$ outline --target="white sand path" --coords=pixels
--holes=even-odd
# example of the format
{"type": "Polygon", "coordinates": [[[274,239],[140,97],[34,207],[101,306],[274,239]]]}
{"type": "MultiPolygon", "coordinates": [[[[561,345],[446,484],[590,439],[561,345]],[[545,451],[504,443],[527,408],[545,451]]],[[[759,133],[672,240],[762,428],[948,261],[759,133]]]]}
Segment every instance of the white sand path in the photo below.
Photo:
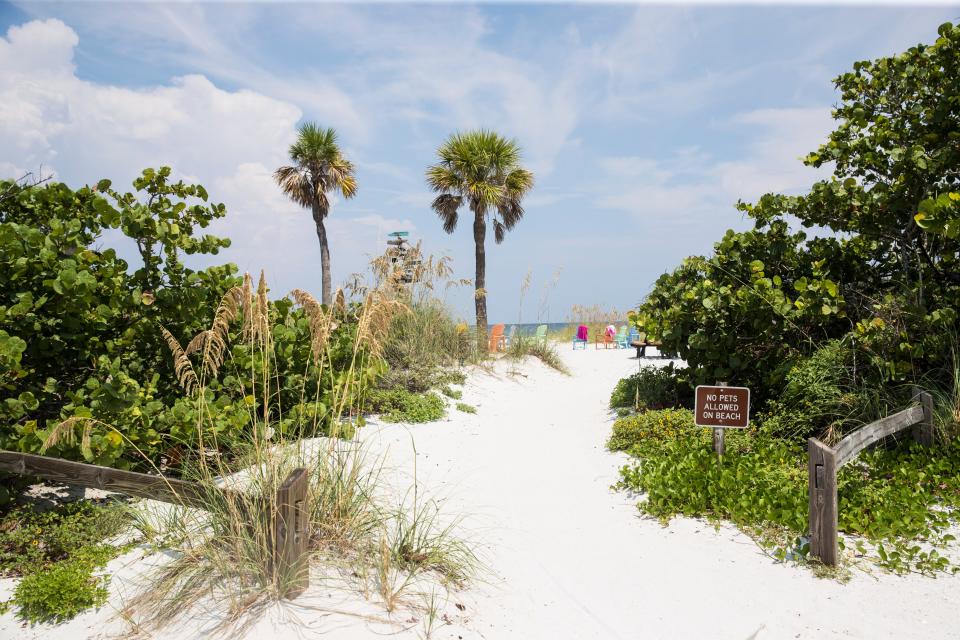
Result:
{"type": "MultiPolygon", "coordinates": [[[[570,351],[569,346],[560,352],[574,373],[565,377],[535,362],[521,367],[527,378],[503,375],[509,364],[498,363],[496,377],[478,373],[468,383],[463,401],[477,405],[477,416],[454,413],[453,421],[411,427],[418,452],[418,474],[422,484],[450,497],[448,508],[474,515],[474,537],[486,545],[492,580],[460,598],[468,606],[466,628],[440,628],[433,637],[442,638],[750,638],[960,638],[960,577],[870,576],[858,571],[848,585],[815,578],[808,570],[772,562],[748,537],[727,526],[716,532],[711,525],[692,519],[677,519],[666,529],[653,520],[640,518],[633,499],[609,490],[625,457],[607,452],[603,446],[613,419],[605,406],[616,380],[638,368],[631,351],[570,351]]],[[[379,435],[395,451],[409,450],[409,437],[386,425],[379,435]]]]}

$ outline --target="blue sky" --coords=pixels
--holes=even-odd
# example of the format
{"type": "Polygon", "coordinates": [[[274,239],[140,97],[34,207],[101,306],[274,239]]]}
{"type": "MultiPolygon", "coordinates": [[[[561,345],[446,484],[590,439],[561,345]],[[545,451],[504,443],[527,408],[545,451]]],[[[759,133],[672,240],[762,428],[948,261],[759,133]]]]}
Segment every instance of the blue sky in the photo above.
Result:
{"type": "MultiPolygon", "coordinates": [[[[628,309],[643,297],[657,277],[688,255],[707,252],[725,229],[749,227],[733,205],[771,191],[800,193],[822,174],[802,166],[798,158],[816,147],[831,127],[830,109],[837,99],[831,79],[859,60],[895,53],[919,42],[932,42],[939,23],[960,17],[958,6],[911,7],[562,5],[483,4],[478,5],[33,2],[0,5],[0,176],[44,168],[76,186],[107,177],[124,186],[145,166],[172,165],[179,176],[201,182],[230,212],[216,230],[235,242],[214,261],[235,261],[243,270],[266,270],[276,296],[296,287],[320,291],[319,250],[309,214],[284,200],[271,179],[303,119],[337,128],[345,151],[358,167],[359,194],[352,201],[335,201],[329,224],[334,279],[341,282],[383,248],[388,231],[407,230],[430,252],[452,255],[457,277],[473,277],[473,248],[469,222],[446,236],[431,209],[423,174],[438,146],[451,131],[484,126],[518,139],[537,180],[522,222],[499,247],[488,242],[487,287],[492,321],[517,321],[521,280],[531,268],[533,285],[524,306],[524,321],[563,320],[574,303],[628,309]],[[559,280],[540,310],[541,291],[559,269],[559,280]]],[[[448,292],[450,304],[467,319],[472,314],[472,293],[448,292]]]]}

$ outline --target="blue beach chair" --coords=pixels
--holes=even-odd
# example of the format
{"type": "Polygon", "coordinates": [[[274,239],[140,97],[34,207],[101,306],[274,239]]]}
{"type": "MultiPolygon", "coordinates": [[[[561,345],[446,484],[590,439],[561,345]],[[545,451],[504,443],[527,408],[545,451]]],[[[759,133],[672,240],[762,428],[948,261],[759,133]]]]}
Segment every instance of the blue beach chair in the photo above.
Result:
{"type": "Polygon", "coordinates": [[[618,348],[629,348],[629,341],[627,329],[627,325],[622,325],[618,330],[615,337],[616,343],[618,348]]]}

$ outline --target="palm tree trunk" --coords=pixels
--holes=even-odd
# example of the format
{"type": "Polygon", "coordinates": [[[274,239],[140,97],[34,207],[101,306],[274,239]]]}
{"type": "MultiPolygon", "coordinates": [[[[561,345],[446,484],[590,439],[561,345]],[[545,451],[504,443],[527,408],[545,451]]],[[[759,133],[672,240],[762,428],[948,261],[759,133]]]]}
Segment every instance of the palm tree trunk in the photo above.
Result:
{"type": "Polygon", "coordinates": [[[317,205],[313,205],[313,216],[315,221],[317,236],[320,244],[321,254],[322,298],[322,304],[327,305],[332,305],[331,279],[330,266],[330,258],[328,242],[322,212],[317,205]]]}
{"type": "Polygon", "coordinates": [[[476,267],[475,278],[475,302],[478,344],[479,350],[483,353],[488,352],[488,328],[485,283],[485,216],[481,213],[475,212],[474,229],[476,267]]]}

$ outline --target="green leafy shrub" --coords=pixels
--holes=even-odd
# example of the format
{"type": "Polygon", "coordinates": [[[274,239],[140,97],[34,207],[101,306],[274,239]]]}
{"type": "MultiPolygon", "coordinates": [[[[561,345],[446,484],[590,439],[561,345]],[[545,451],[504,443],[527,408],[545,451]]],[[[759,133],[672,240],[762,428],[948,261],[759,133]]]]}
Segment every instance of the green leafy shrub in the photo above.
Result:
{"type": "Polygon", "coordinates": [[[663,367],[644,367],[638,372],[619,381],[611,395],[610,408],[626,407],[639,410],[692,407],[693,389],[685,377],[686,372],[676,368],[672,362],[663,367]]]}
{"type": "Polygon", "coordinates": [[[230,241],[197,232],[225,214],[224,205],[211,203],[203,186],[172,181],[170,168],[146,169],[134,182],[135,194],[115,192],[108,180],[75,190],[62,183],[31,185],[0,181],[0,324],[0,448],[39,453],[46,437],[59,422],[71,416],[91,416],[115,426],[115,430],[93,432],[83,448],[65,440],[50,453],[62,457],[121,467],[145,463],[144,456],[158,463],[168,443],[154,421],[179,394],[166,349],[158,324],[192,335],[203,327],[224,292],[237,282],[234,265],[215,266],[195,272],[180,261],[183,254],[215,254],[230,241]],[[105,240],[108,230],[117,230],[139,249],[139,264],[128,265],[105,240]]]}
{"type": "Polygon", "coordinates": [[[850,352],[840,340],[834,340],[817,349],[811,356],[799,359],[786,376],[786,385],[778,398],[770,403],[768,411],[762,420],[765,432],[776,437],[805,440],[809,437],[822,436],[827,429],[838,429],[850,415],[855,396],[845,393],[843,387],[850,379],[846,369],[850,359],[850,352]]]}
{"type": "Polygon", "coordinates": [[[462,398],[462,391],[454,389],[448,386],[443,386],[440,390],[443,395],[454,400],[458,400],[462,398]]]}
{"type": "Polygon", "coordinates": [[[619,418],[614,422],[612,434],[608,441],[607,446],[611,451],[623,451],[636,448],[636,452],[644,450],[653,443],[659,443],[686,436],[688,432],[694,428],[693,414],[690,410],[676,409],[666,409],[650,411],[619,418]]]}
{"type": "Polygon", "coordinates": [[[69,619],[91,607],[103,605],[107,596],[107,578],[95,576],[94,571],[105,564],[122,550],[105,542],[125,529],[128,522],[126,510],[120,505],[99,506],[85,501],[77,501],[46,511],[38,511],[24,507],[14,509],[5,514],[0,522],[0,574],[21,578],[8,605],[18,606],[18,616],[29,622],[58,622],[69,619]]]}
{"type": "Polygon", "coordinates": [[[18,507],[6,513],[0,521],[0,575],[15,576],[25,574],[47,565],[73,557],[82,550],[88,554],[90,548],[104,546],[104,542],[121,532],[128,522],[126,510],[118,505],[99,506],[86,501],[78,501],[45,511],[38,511],[25,507],[18,507]]]}
{"type": "Polygon", "coordinates": [[[460,411],[466,413],[475,414],[477,410],[474,406],[462,402],[456,404],[456,408],[460,411]]]}
{"type": "Polygon", "coordinates": [[[57,563],[47,569],[26,575],[16,585],[12,603],[18,607],[17,616],[31,623],[44,622],[63,622],[92,607],[99,607],[105,603],[108,596],[107,585],[109,581],[107,577],[93,575],[94,565],[85,559],[72,559],[57,563]]]}
{"type": "Polygon", "coordinates": [[[434,393],[412,393],[404,389],[376,389],[369,393],[366,406],[369,411],[382,414],[383,421],[392,422],[421,423],[439,420],[444,414],[444,401],[434,393]]]}

